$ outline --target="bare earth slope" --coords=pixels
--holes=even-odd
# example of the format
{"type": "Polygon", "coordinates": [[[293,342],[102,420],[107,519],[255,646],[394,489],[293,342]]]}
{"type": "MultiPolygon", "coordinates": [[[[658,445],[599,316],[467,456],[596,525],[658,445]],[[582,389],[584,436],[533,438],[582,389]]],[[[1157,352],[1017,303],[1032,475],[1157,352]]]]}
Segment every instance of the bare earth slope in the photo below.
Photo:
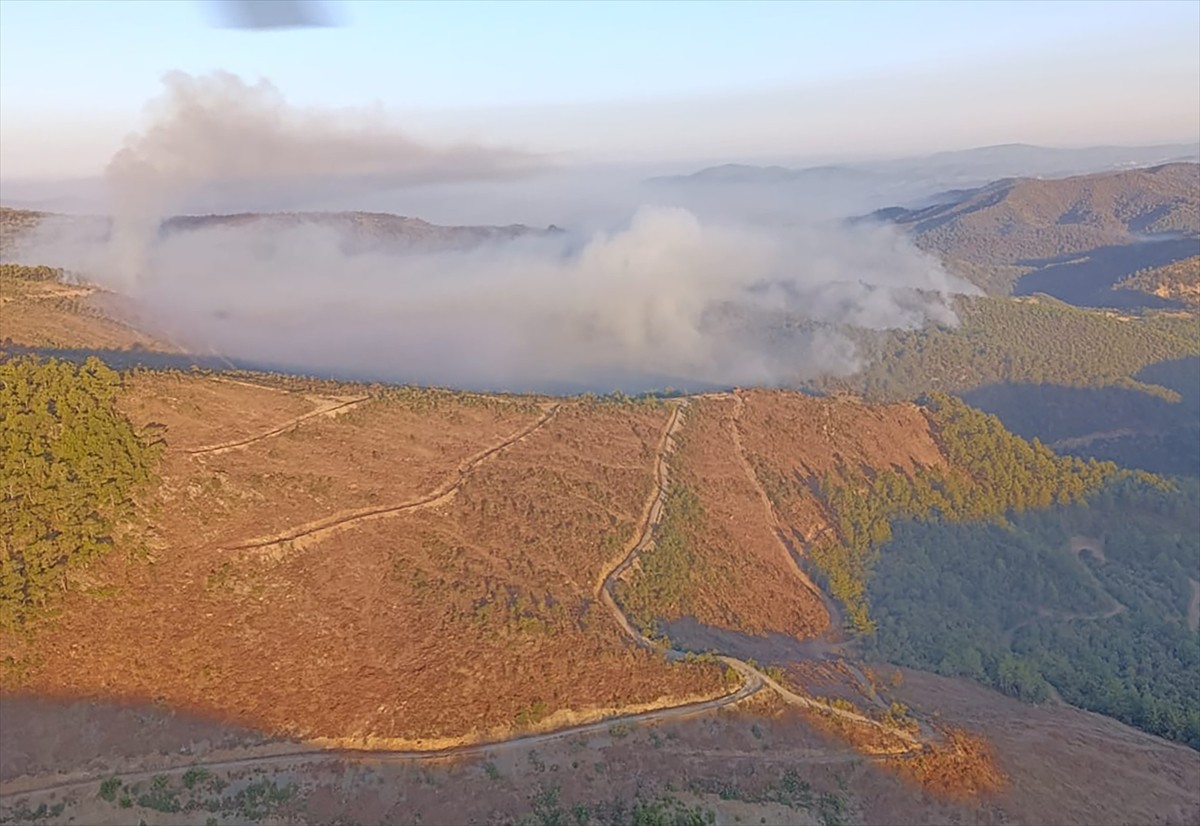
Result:
{"type": "Polygon", "coordinates": [[[160,701],[268,731],[338,742],[449,745],[528,725],[557,723],[609,709],[674,704],[724,691],[719,671],[711,666],[664,663],[627,645],[610,618],[593,600],[602,565],[631,530],[650,487],[654,451],[667,411],[567,410],[529,400],[428,393],[376,398],[314,417],[323,399],[192,375],[141,374],[132,379],[125,406],[139,425],[163,424],[168,445],[156,494],[148,503],[150,563],[115,552],[81,574],[59,620],[40,630],[33,643],[6,634],[0,644],[23,665],[19,679],[5,671],[5,690],[160,701]],[[244,443],[229,450],[196,451],[213,441],[244,443]],[[257,428],[266,438],[245,439],[257,428]]]}
{"type": "Polygon", "coordinates": [[[59,273],[48,268],[0,264],[0,341],[31,347],[121,349],[138,348],[171,351],[170,346],[153,338],[121,319],[117,310],[121,299],[93,285],[64,283],[58,277],[59,273]]]}

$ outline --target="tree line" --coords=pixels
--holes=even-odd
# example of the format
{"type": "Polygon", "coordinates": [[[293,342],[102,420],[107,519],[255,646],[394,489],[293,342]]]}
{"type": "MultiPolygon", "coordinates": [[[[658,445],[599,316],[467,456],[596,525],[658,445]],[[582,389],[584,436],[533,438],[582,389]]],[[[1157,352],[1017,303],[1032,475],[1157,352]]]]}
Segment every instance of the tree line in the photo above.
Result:
{"type": "Polygon", "coordinates": [[[987,415],[946,394],[932,394],[922,399],[936,438],[949,464],[949,468],[921,467],[910,475],[886,468],[869,476],[860,468],[844,467],[822,478],[818,490],[836,528],[836,534],[814,542],[807,555],[833,595],[845,606],[851,625],[861,633],[872,633],[875,626],[870,614],[867,584],[881,547],[892,539],[892,522],[901,518],[955,522],[1003,519],[1004,515],[1079,501],[1120,473],[1115,464],[1056,455],[1036,439],[1030,442],[1009,433],[996,417],[987,415]]]}
{"type": "Polygon", "coordinates": [[[917,330],[851,331],[868,367],[847,379],[821,379],[816,382],[818,389],[845,389],[860,393],[872,400],[910,399],[930,389],[946,392],[963,391],[995,383],[1049,383],[1076,387],[1123,386],[1172,397],[1171,392],[1135,381],[1132,377],[1145,366],[1168,359],[1200,354],[1200,325],[1192,313],[1150,312],[1140,316],[1120,316],[1115,313],[1076,308],[1050,298],[1022,299],[984,297],[961,299],[956,307],[961,323],[958,327],[932,326],[917,330]]]}
{"type": "Polygon", "coordinates": [[[1108,483],[1084,502],[1016,515],[1007,523],[951,524],[908,520],[897,523],[892,541],[883,548],[867,592],[877,620],[877,633],[865,640],[869,654],[900,664],[973,679],[1027,701],[1041,702],[1057,693],[1065,701],[1200,749],[1200,635],[1187,626],[1192,581],[1200,581],[1200,533],[1195,526],[1200,507],[1200,482],[1182,479],[1171,488],[1128,476],[1108,483]],[[1071,539],[1088,550],[1072,553],[1071,539]]]}
{"type": "Polygon", "coordinates": [[[151,480],[159,448],[141,437],[116,407],[121,377],[94,357],[79,365],[60,360],[23,357],[0,362],[0,543],[0,627],[14,629],[48,606],[55,594],[66,587],[68,572],[111,550],[118,526],[132,515],[135,492],[151,480]]]}

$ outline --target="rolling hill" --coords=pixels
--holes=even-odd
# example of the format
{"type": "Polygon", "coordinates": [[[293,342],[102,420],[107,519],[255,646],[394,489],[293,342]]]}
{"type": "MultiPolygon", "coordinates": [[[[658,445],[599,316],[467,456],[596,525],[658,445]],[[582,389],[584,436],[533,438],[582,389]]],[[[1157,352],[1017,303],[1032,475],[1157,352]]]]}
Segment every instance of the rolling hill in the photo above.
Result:
{"type": "MultiPolygon", "coordinates": [[[[522,225],[499,226],[445,226],[432,224],[421,219],[385,213],[353,212],[296,212],[292,213],[248,213],[217,215],[182,215],[169,217],[160,223],[159,237],[163,239],[189,233],[227,230],[272,233],[318,229],[335,233],[346,252],[372,251],[390,253],[464,248],[492,242],[502,242],[524,237],[559,234],[559,228],[537,229],[522,225]]],[[[102,239],[110,233],[110,221],[104,217],[68,215],[0,207],[0,251],[8,261],[19,256],[21,245],[29,240],[37,227],[45,225],[55,234],[70,237],[76,234],[102,239]]]]}
{"type": "Polygon", "coordinates": [[[731,163],[704,168],[692,173],[651,178],[643,183],[655,197],[674,197],[703,208],[715,201],[736,204],[735,214],[791,219],[801,215],[842,217],[879,208],[881,204],[936,205],[955,195],[989,185],[1000,179],[1037,178],[1095,174],[1177,162],[1192,163],[1200,161],[1200,147],[1186,144],[1145,147],[1094,147],[1078,149],[1059,149],[1020,144],[1012,144],[938,153],[930,156],[849,162],[832,165],[801,167],[731,163]]]}
{"type": "Polygon", "coordinates": [[[1164,299],[1175,300],[1192,307],[1200,306],[1200,254],[1162,266],[1140,270],[1117,284],[1119,288],[1134,289],[1157,296],[1164,299]]]}
{"type": "Polygon", "coordinates": [[[1078,149],[1061,149],[1022,144],[1009,144],[943,152],[927,156],[799,168],[732,163],[709,167],[684,175],[665,176],[648,179],[647,183],[658,185],[733,184],[769,184],[806,183],[850,186],[858,184],[882,185],[923,180],[927,186],[938,187],[970,186],[1005,178],[1030,177],[1060,177],[1174,162],[1194,162],[1200,159],[1200,148],[1186,144],[1139,147],[1093,147],[1078,149]]]}
{"type": "MultiPolygon", "coordinates": [[[[891,507],[878,495],[907,479],[959,480],[973,509],[1011,482],[1033,497],[1040,481],[1083,492],[1114,471],[1057,461],[955,407],[948,419],[932,409],[762,390],[673,399],[520,397],[334,383],[241,372],[108,371],[95,361],[74,368],[20,358],[0,363],[6,434],[48,439],[47,461],[71,461],[74,422],[125,430],[134,466],[153,470],[122,483],[123,509],[108,512],[106,478],[129,461],[107,453],[74,495],[93,492],[108,522],[90,524],[86,559],[60,534],[55,548],[4,547],[22,566],[0,568],[0,702],[25,722],[6,730],[0,803],[7,817],[65,811],[93,822],[201,808],[241,822],[315,817],[331,767],[365,759],[403,766],[451,755],[460,761],[446,778],[486,799],[519,778],[537,813],[563,804],[692,807],[794,822],[835,823],[896,810],[1021,813],[1031,796],[1050,805],[1018,741],[998,753],[954,726],[1000,701],[983,696],[950,717],[907,711],[930,700],[904,690],[905,678],[864,660],[840,621],[845,593],[829,539],[854,535],[859,513],[829,479],[876,478],[867,508],[891,507]],[[87,379],[71,404],[44,411],[22,399],[87,379]],[[597,785],[597,775],[650,764],[640,789],[597,785]],[[730,778],[727,764],[684,758],[684,752],[713,756],[713,736],[753,774],[730,778]],[[62,721],[82,713],[92,720],[87,737],[64,744],[62,721]],[[717,709],[729,709],[707,724],[688,719],[717,709]],[[767,748],[783,763],[762,762],[767,748]]],[[[1156,811],[1187,818],[1200,805],[1180,783],[1195,753],[1153,745],[1162,785],[1156,811]]],[[[1117,748],[1152,748],[1133,731],[1089,724],[1088,732],[1117,748]]],[[[365,806],[377,776],[355,770],[343,793],[365,806]]],[[[1083,735],[1085,719],[1063,708],[1038,725],[1083,735]]],[[[1099,796],[1111,809],[1147,812],[1144,796],[1099,796]]],[[[52,497],[26,465],[9,483],[52,497]]],[[[460,804],[410,801],[436,820],[460,804]]],[[[895,598],[871,590],[890,632],[895,598]]],[[[1007,728],[1035,711],[1003,705],[1007,728]]],[[[52,498],[39,518],[56,519],[52,498]]],[[[1058,759],[1090,759],[1068,749],[1058,759]]],[[[1038,618],[1013,604],[1014,617],[1038,618]]]]}
{"type": "Polygon", "coordinates": [[[298,230],[309,227],[332,230],[351,248],[400,251],[465,247],[544,234],[555,234],[560,231],[553,227],[543,230],[517,225],[503,227],[487,226],[447,226],[435,225],[420,219],[384,213],[348,212],[303,212],[299,213],[247,213],[227,215],[177,216],[168,219],[161,224],[160,233],[164,238],[179,233],[227,229],[241,229],[272,232],[298,230]]]}
{"type": "Polygon", "coordinates": [[[940,203],[917,209],[892,208],[875,212],[872,218],[893,223],[909,232],[918,246],[939,255],[951,267],[992,293],[1043,291],[1076,305],[1108,300],[1098,306],[1115,306],[1110,287],[1138,270],[1193,256],[1200,241],[1200,164],[1174,163],[1156,167],[1050,180],[1024,178],[998,181],[977,189],[948,194],[940,203]]]}

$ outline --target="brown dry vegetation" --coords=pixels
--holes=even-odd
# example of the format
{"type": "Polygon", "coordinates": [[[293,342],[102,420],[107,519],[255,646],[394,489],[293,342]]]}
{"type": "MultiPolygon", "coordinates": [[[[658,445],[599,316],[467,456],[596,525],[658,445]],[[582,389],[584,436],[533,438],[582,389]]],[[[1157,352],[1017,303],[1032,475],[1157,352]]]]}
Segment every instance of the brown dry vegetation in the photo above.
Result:
{"type": "Polygon", "coordinates": [[[840,467],[911,470],[917,466],[945,465],[921,409],[909,404],[874,406],[849,397],[823,398],[780,391],[745,391],[733,396],[713,396],[692,401],[671,464],[678,485],[695,495],[699,511],[680,527],[691,560],[671,583],[637,581],[644,573],[635,569],[633,587],[659,596],[651,607],[654,617],[668,622],[691,616],[708,627],[761,635],[775,633],[809,640],[831,630],[827,603],[790,558],[789,544],[802,553],[793,536],[809,541],[828,529],[827,515],[814,487],[826,473],[840,467]]]}
{"type": "MultiPolygon", "coordinates": [[[[628,805],[640,790],[653,796],[673,787],[676,795],[716,812],[718,823],[820,823],[816,810],[759,801],[790,783],[804,782],[814,795],[835,795],[845,806],[839,822],[873,824],[1175,824],[1189,826],[1200,818],[1200,755],[1099,716],[1060,707],[1033,707],[967,682],[906,671],[917,697],[931,701],[946,719],[984,728],[1008,784],[995,790],[969,796],[936,794],[894,767],[893,761],[857,752],[772,695],[758,695],[738,710],[650,727],[564,738],[555,743],[498,747],[476,760],[436,762],[392,761],[326,754],[212,771],[232,784],[266,780],[298,787],[286,806],[265,823],[346,822],[513,823],[530,814],[539,791],[558,788],[567,823],[575,805],[622,800],[628,805]]],[[[187,765],[288,749],[288,744],[261,745],[259,737],[160,708],[0,698],[0,713],[17,722],[4,731],[7,747],[0,762],[0,815],[63,801],[67,809],[51,822],[76,823],[185,822],[135,805],[127,810],[98,797],[99,777],[137,771],[144,790],[155,773],[167,773],[177,789],[187,765]],[[38,784],[22,773],[56,779],[95,778],[72,788],[41,793],[19,793],[38,784]]]]}
{"type": "Polygon", "coordinates": [[[4,688],[41,694],[156,700],[276,733],[380,745],[446,745],[465,739],[497,736],[517,726],[560,725],[610,712],[716,695],[725,690],[718,668],[698,664],[670,665],[629,645],[595,598],[597,579],[632,530],[651,487],[654,449],[667,416],[665,409],[571,407],[468,474],[462,487],[427,508],[355,525],[315,542],[232,550],[238,543],[349,510],[409,502],[454,479],[466,460],[537,424],[545,412],[527,400],[485,402],[446,395],[370,401],[336,418],[308,418],[290,431],[225,452],[189,456],[187,449],[268,430],[311,409],[312,401],[288,393],[187,374],[137,374],[123,405],[137,424],[164,423],[167,444],[157,493],[144,505],[152,535],[151,562],[115,552],[80,575],[59,619],[38,629],[33,639],[0,639],[0,657],[11,656],[23,666],[4,670],[4,688]]]}
{"type": "Polygon", "coordinates": [[[191,546],[208,542],[225,547],[358,508],[405,503],[429,491],[451,476],[461,461],[539,419],[540,409],[516,401],[490,408],[447,399],[432,410],[418,409],[399,401],[372,400],[339,416],[308,418],[299,427],[236,450],[190,457],[187,452],[214,443],[240,440],[258,431],[240,422],[248,419],[266,431],[311,410],[314,403],[305,397],[184,374],[167,377],[149,373],[135,378],[127,408],[139,425],[154,421],[166,424],[167,451],[158,498],[165,521],[163,541],[191,546]]]}
{"type": "MultiPolygon", "coordinates": [[[[629,644],[595,597],[601,576],[621,557],[651,492],[655,452],[670,415],[667,406],[565,403],[550,417],[543,400],[413,391],[382,393],[338,416],[303,418],[331,394],[355,399],[368,388],[297,384],[295,392],[202,375],[135,373],[121,405],[138,426],[161,423],[168,443],[159,490],[144,506],[154,532],[151,562],[117,551],[75,577],[60,618],[36,629],[33,639],[0,638],[0,652],[21,664],[0,670],[5,703],[24,702],[13,694],[136,701],[251,727],[236,738],[261,751],[261,737],[297,736],[332,745],[426,748],[556,726],[727,691],[717,670],[699,663],[671,665],[629,644]],[[466,460],[518,434],[528,434],[468,470],[450,494],[387,518],[356,522],[317,541],[233,550],[241,541],[356,508],[413,501],[459,477],[466,460]],[[200,446],[247,440],[237,450],[188,455],[200,446]],[[299,418],[296,428],[253,440],[299,418]]],[[[983,698],[946,716],[996,741],[995,761],[983,741],[952,729],[939,748],[897,759],[912,743],[882,728],[811,710],[796,716],[765,692],[748,703],[757,717],[726,716],[673,725],[679,739],[671,745],[639,728],[586,746],[550,745],[538,761],[560,752],[565,801],[630,794],[629,777],[707,789],[731,777],[717,767],[736,762],[738,799],[688,791],[732,818],[804,818],[761,800],[789,767],[812,773],[814,786],[847,788],[854,820],[1003,822],[1055,811],[1061,822],[1093,822],[1101,808],[1071,796],[1072,811],[1055,801],[1044,780],[1012,765],[1029,757],[1026,744],[1005,742],[980,708],[1002,703],[1006,720],[1041,715],[1039,725],[1058,725],[1069,710],[1031,710],[972,686],[983,698]],[[611,766],[590,771],[593,748],[611,766]],[[1014,789],[998,787],[1002,773],[1013,777],[1014,789]],[[895,778],[873,766],[892,762],[895,778]],[[1030,788],[1040,810],[1022,802],[1030,788]]],[[[787,524],[818,532],[825,519],[806,483],[843,464],[909,469],[943,461],[921,412],[908,404],[870,408],[857,401],[757,391],[691,402],[671,464],[672,478],[695,490],[704,516],[688,538],[708,575],[691,597],[701,620],[813,637],[827,621],[823,608],[791,570],[756,481],[788,477],[796,481],[777,509],[787,524]],[[758,468],[749,474],[739,460],[738,442],[758,468]]],[[[489,801],[518,787],[456,773],[469,793],[426,796],[412,786],[390,804],[354,783],[348,798],[328,799],[324,762],[287,775],[313,791],[294,818],[324,820],[353,809],[381,819],[417,806],[431,821],[496,810],[489,801]]],[[[62,744],[52,753],[34,744],[42,729],[32,724],[5,738],[4,774],[40,770],[82,758],[62,744]]],[[[1191,799],[1172,773],[1152,800],[1108,802],[1106,812],[1165,812],[1166,822],[1186,822],[1191,799]]],[[[121,742],[133,761],[112,763],[116,739],[105,735],[107,766],[153,770],[155,741],[121,742]]],[[[205,737],[210,755],[229,747],[231,738],[205,726],[184,725],[176,738],[205,737]]],[[[1158,743],[1105,719],[1103,743],[1158,743]]],[[[1059,743],[1058,760],[1094,768],[1089,748],[1059,743]]],[[[92,810],[94,789],[70,812],[112,818],[122,810],[92,810]]],[[[1160,755],[1174,773],[1189,765],[1170,749],[1160,755]]],[[[527,799],[536,787],[526,785],[505,806],[527,799]]],[[[859,708],[878,718],[880,710],[858,699],[859,708]]],[[[829,682],[845,667],[828,665],[829,682]]]]}
{"type": "Polygon", "coordinates": [[[110,297],[92,286],[67,284],[56,281],[33,281],[0,274],[0,338],[21,346],[66,348],[126,349],[136,347],[166,351],[170,348],[115,317],[112,311],[110,297]]]}
{"type": "Polygon", "coordinates": [[[745,403],[742,428],[745,451],[761,483],[785,525],[809,542],[829,529],[828,518],[812,487],[830,472],[843,467],[872,470],[896,469],[908,472],[920,466],[944,467],[946,461],[931,434],[927,417],[913,404],[870,405],[849,396],[819,398],[791,392],[749,391],[743,394],[745,403]]]}
{"type": "Polygon", "coordinates": [[[786,549],[771,529],[770,516],[752,479],[743,471],[734,437],[736,402],[732,397],[703,399],[690,404],[671,464],[675,482],[698,497],[700,516],[680,528],[696,562],[680,602],[659,605],[658,616],[668,621],[690,615],[706,625],[755,634],[779,632],[803,639],[820,635],[830,620],[822,603],[793,572],[786,549]]]}
{"type": "Polygon", "coordinates": [[[995,792],[1007,785],[1007,779],[997,767],[993,749],[985,739],[956,728],[951,728],[942,732],[942,739],[918,754],[894,758],[890,762],[926,789],[944,797],[968,797],[995,792]]]}
{"type": "Polygon", "coordinates": [[[1011,807],[1019,823],[1152,823],[1193,824],[1200,821],[1200,752],[1139,731],[1107,717],[1061,705],[1031,706],[968,681],[903,669],[903,683],[895,689],[895,695],[925,717],[933,715],[955,726],[964,726],[985,739],[1009,785],[1002,797],[1006,808],[1011,807]]]}

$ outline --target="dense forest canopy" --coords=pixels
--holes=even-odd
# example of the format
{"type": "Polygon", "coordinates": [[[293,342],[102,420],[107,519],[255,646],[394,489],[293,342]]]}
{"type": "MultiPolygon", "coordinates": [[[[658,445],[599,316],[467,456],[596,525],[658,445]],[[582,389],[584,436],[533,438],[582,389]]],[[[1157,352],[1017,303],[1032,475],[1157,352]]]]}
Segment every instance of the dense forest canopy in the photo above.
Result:
{"type": "Polygon", "coordinates": [[[867,591],[876,617],[877,633],[867,640],[868,650],[880,658],[953,676],[968,676],[1026,700],[1044,701],[1056,693],[1066,701],[1200,749],[1200,636],[1194,628],[1196,589],[1200,584],[1200,484],[1191,479],[1171,489],[1126,477],[1079,503],[1014,516],[1009,523],[947,524],[907,520],[896,523],[892,540],[883,547],[867,591]]]}
{"type": "Polygon", "coordinates": [[[1120,473],[1116,465],[1058,456],[1038,441],[1028,442],[1008,432],[997,418],[971,408],[955,397],[937,393],[923,400],[937,438],[949,462],[950,469],[920,468],[911,476],[892,470],[881,470],[869,479],[861,469],[848,467],[823,479],[819,488],[838,533],[816,541],[808,555],[833,595],[845,605],[851,625],[867,634],[874,630],[866,588],[880,546],[892,540],[892,522],[903,517],[954,522],[998,520],[1010,513],[1077,502],[1120,473]]]}
{"type": "Polygon", "coordinates": [[[12,628],[22,624],[64,586],[68,571],[111,549],[117,525],[131,514],[135,490],[151,479],[157,450],[145,442],[115,407],[121,377],[94,358],[81,365],[25,357],[0,362],[0,618],[0,627],[12,628]]]}
{"type": "Polygon", "coordinates": [[[922,400],[951,469],[920,468],[910,475],[887,469],[870,475],[853,467],[824,478],[820,489],[837,531],[813,543],[807,556],[819,577],[843,606],[870,654],[896,663],[974,679],[1034,703],[1057,697],[1200,749],[1200,512],[1200,482],[1188,479],[1169,480],[1104,462],[1057,455],[1036,440],[1028,442],[1006,431],[998,419],[973,409],[957,398],[936,394],[922,400]]]}
{"type": "Polygon", "coordinates": [[[1163,298],[1175,300],[1193,306],[1200,306],[1200,254],[1161,266],[1139,270],[1119,283],[1118,287],[1137,290],[1163,298]]]}
{"type": "Polygon", "coordinates": [[[1195,356],[1152,364],[1133,377],[1139,382],[1173,390],[1172,398],[1149,394],[1132,387],[1077,388],[1050,384],[995,384],[962,394],[963,399],[973,406],[998,416],[1009,430],[1027,439],[1040,438],[1057,452],[1115,462],[1121,466],[1166,475],[1200,477],[1200,357],[1195,356]]]}
{"type": "Polygon", "coordinates": [[[1049,298],[1014,299],[981,297],[961,299],[957,307],[962,324],[956,328],[932,326],[921,329],[854,333],[868,366],[864,371],[845,380],[825,380],[817,383],[822,389],[847,389],[862,393],[870,400],[910,399],[930,389],[954,393],[1000,382],[1047,383],[1076,387],[1125,386],[1163,394],[1164,390],[1140,383],[1131,378],[1141,369],[1156,362],[1200,354],[1200,324],[1194,314],[1162,311],[1136,316],[1076,308],[1049,298]]]}

